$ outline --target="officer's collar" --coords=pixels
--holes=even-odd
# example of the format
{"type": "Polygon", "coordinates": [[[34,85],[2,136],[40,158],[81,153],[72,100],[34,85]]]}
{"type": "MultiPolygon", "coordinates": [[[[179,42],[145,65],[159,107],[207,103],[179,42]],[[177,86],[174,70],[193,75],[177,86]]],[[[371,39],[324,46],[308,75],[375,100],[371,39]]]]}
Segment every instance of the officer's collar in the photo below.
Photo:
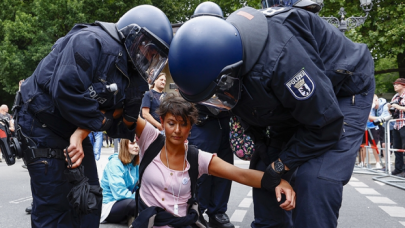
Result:
{"type": "Polygon", "coordinates": [[[106,22],[96,21],[95,24],[101,27],[113,38],[118,42],[121,43],[121,40],[117,30],[116,25],[115,23],[110,23],[106,22]]]}
{"type": "Polygon", "coordinates": [[[230,15],[226,20],[231,23],[238,30],[242,40],[243,52],[243,59],[244,65],[242,69],[241,75],[244,75],[250,71],[259,58],[262,52],[267,40],[268,34],[268,26],[266,17],[262,13],[255,9],[250,7],[245,7],[236,11],[230,15]]]}

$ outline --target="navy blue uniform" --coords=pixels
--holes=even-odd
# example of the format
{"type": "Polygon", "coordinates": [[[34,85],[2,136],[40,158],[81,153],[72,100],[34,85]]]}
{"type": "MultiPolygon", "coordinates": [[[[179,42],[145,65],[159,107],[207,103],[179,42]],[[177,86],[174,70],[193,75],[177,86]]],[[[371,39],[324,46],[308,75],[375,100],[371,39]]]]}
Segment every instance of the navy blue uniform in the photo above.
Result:
{"type": "MultiPolygon", "coordinates": [[[[26,79],[21,87],[21,92],[23,104],[18,113],[18,122],[24,134],[32,139],[38,148],[64,149],[68,146],[70,137],[78,127],[95,131],[103,131],[104,114],[99,110],[113,110],[121,107],[125,96],[125,90],[132,80],[139,85],[138,90],[140,94],[148,89],[146,82],[132,70],[132,67],[127,67],[128,61],[125,49],[118,37],[117,33],[109,34],[99,25],[77,24],[67,35],[56,42],[51,51],[39,64],[33,75],[26,79]],[[116,83],[119,90],[113,91],[107,90],[106,85],[116,83]]],[[[31,178],[31,185],[33,197],[32,227],[98,227],[102,205],[99,205],[99,211],[83,216],[75,214],[66,197],[72,186],[67,180],[63,173],[67,168],[64,160],[52,158],[36,158],[27,165],[31,178]]],[[[87,137],[83,142],[83,148],[85,155],[82,163],[90,185],[99,185],[93,151],[89,140],[87,137]]],[[[127,128],[120,118],[115,120],[110,128],[106,130],[110,137],[134,139],[135,130],[127,128]]]]}
{"type": "MultiPolygon", "coordinates": [[[[355,162],[356,154],[359,147],[371,107],[375,86],[373,74],[374,66],[372,58],[366,45],[351,42],[339,30],[312,13],[301,9],[285,8],[270,8],[263,11],[267,18],[269,33],[268,39],[260,57],[252,69],[243,79],[243,89],[240,101],[231,111],[241,118],[245,129],[271,126],[269,147],[267,152],[272,162],[279,158],[289,169],[296,170],[296,178],[293,187],[297,194],[296,208],[293,213],[293,227],[336,227],[342,196],[343,186],[349,181],[355,162]]],[[[255,217],[252,227],[292,227],[290,218],[291,214],[280,209],[275,196],[262,189],[253,189],[255,217]]],[[[253,168],[264,171],[267,165],[260,160],[253,168]]]]}
{"type": "MultiPolygon", "coordinates": [[[[201,150],[212,153],[216,153],[218,157],[231,164],[233,164],[233,154],[230,147],[229,136],[230,129],[229,126],[230,116],[229,112],[222,112],[217,115],[212,114],[205,106],[197,105],[199,112],[199,116],[202,121],[200,125],[194,125],[188,138],[190,144],[197,146],[201,150]]],[[[227,206],[231,188],[232,181],[210,175],[203,175],[198,180],[198,191],[197,198],[199,203],[199,207],[210,216],[213,216],[217,214],[224,214],[227,210],[227,206]]]]}

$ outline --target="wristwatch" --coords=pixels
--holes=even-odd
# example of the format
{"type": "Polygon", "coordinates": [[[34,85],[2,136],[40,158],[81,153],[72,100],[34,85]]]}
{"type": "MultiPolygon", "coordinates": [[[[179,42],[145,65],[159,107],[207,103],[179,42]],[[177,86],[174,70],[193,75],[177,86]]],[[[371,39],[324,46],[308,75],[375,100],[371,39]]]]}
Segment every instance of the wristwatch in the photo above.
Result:
{"type": "Polygon", "coordinates": [[[284,174],[286,172],[285,167],[285,166],[280,159],[277,159],[274,163],[274,171],[278,173],[279,174],[284,174]]]}

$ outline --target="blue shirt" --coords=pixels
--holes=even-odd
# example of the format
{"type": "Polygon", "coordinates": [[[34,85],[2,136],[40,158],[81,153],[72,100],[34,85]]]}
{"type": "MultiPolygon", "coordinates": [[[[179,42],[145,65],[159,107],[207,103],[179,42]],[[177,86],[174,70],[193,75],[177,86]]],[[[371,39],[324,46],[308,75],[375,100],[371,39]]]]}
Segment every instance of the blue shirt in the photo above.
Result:
{"type": "Polygon", "coordinates": [[[109,203],[113,201],[117,201],[125,199],[135,199],[135,193],[132,192],[138,180],[139,176],[139,165],[135,166],[131,163],[124,165],[118,157],[118,154],[114,154],[109,157],[109,161],[106,166],[104,170],[103,175],[101,182],[101,187],[103,190],[103,204],[109,203]]]}

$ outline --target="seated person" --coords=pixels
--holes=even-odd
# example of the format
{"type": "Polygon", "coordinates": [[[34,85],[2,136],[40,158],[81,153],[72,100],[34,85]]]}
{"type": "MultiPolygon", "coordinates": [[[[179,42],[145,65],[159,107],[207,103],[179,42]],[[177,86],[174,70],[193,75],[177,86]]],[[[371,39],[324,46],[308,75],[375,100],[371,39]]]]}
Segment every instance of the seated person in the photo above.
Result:
{"type": "Polygon", "coordinates": [[[138,180],[139,172],[139,147],[136,142],[137,141],[132,142],[127,139],[121,139],[119,153],[114,154],[109,157],[109,161],[104,170],[102,179],[101,180],[101,186],[103,190],[103,197],[102,212],[100,222],[116,223],[127,222],[131,224],[134,216],[135,206],[135,196],[132,192],[138,180]]]}
{"type": "MultiPolygon", "coordinates": [[[[142,177],[138,203],[140,214],[131,226],[139,228],[149,227],[149,224],[154,224],[154,227],[170,227],[195,227],[196,223],[195,213],[190,213],[188,202],[191,197],[191,183],[189,174],[190,164],[187,159],[188,145],[186,140],[188,136],[192,126],[196,122],[198,115],[198,111],[193,104],[186,101],[178,94],[168,93],[163,99],[157,111],[161,121],[165,136],[159,134],[159,130],[141,118],[137,118],[136,134],[139,138],[140,154],[141,161],[145,156],[145,152],[152,152],[149,148],[156,140],[160,141],[163,137],[164,145],[160,147],[156,157],[149,164],[146,168],[142,177]],[[157,210],[156,217],[152,214],[150,209],[157,210]],[[191,215],[195,219],[189,219],[191,215]]],[[[292,210],[295,206],[295,193],[290,185],[287,181],[281,179],[271,186],[266,183],[267,178],[262,182],[263,175],[262,171],[243,169],[237,167],[224,161],[211,153],[206,152],[199,150],[198,155],[198,176],[208,174],[224,178],[257,188],[261,188],[263,183],[263,188],[269,189],[269,193],[275,196],[280,203],[280,207],[286,210],[292,210]],[[281,194],[285,195],[286,200],[281,203],[281,194]]]]}

